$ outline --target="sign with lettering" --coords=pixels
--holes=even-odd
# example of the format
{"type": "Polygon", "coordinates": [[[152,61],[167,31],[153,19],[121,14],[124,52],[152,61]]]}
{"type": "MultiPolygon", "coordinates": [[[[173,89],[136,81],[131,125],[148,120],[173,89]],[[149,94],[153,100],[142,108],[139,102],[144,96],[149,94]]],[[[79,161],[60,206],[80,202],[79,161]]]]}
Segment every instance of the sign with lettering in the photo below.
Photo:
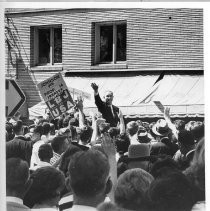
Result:
{"type": "Polygon", "coordinates": [[[37,85],[45,102],[49,109],[53,117],[54,118],[58,117],[63,113],[64,113],[74,106],[74,104],[73,100],[65,83],[61,74],[59,73],[58,73],[53,76],[43,81],[37,85]]]}

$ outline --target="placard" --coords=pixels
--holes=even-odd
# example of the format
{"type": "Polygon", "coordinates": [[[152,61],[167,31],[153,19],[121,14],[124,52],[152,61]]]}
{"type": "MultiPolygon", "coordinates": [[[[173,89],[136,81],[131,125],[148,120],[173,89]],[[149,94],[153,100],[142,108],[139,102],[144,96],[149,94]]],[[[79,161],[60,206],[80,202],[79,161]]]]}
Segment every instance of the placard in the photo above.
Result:
{"type": "Polygon", "coordinates": [[[59,73],[58,73],[53,76],[43,81],[37,85],[45,102],[49,109],[53,117],[54,118],[58,117],[63,113],[64,113],[74,106],[74,104],[73,100],[65,83],[61,74],[59,73]]]}

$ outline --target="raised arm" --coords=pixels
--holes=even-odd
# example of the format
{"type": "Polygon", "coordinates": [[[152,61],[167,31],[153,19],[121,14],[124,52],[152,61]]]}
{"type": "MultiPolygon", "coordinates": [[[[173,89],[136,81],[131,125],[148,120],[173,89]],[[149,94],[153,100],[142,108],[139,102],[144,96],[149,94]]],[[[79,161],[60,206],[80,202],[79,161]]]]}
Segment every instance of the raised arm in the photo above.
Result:
{"type": "Polygon", "coordinates": [[[102,147],[108,158],[108,159],[110,166],[110,175],[111,179],[113,186],[112,184],[112,189],[110,193],[109,192],[109,196],[112,202],[114,203],[114,192],[116,188],[117,182],[117,168],[116,155],[116,151],[114,142],[111,138],[109,134],[103,134],[102,139],[102,147]]]}
{"type": "Polygon", "coordinates": [[[81,96],[80,95],[77,99],[77,104],[76,105],[79,111],[79,127],[83,127],[85,122],[84,114],[83,109],[83,100],[81,96]]]}
{"type": "Polygon", "coordinates": [[[91,83],[91,87],[93,88],[94,92],[95,103],[99,111],[102,112],[104,108],[103,109],[104,106],[103,102],[100,97],[98,90],[98,85],[94,84],[96,83],[91,83]]]}
{"type": "Polygon", "coordinates": [[[119,108],[119,112],[118,116],[120,120],[119,129],[120,127],[120,134],[124,134],[126,131],[125,130],[125,126],[124,122],[123,115],[120,109],[119,108]]]}
{"type": "Polygon", "coordinates": [[[164,117],[166,121],[167,122],[169,127],[172,131],[176,139],[178,140],[178,131],[175,126],[172,122],[170,116],[170,108],[168,107],[167,106],[164,110],[164,117]]]}

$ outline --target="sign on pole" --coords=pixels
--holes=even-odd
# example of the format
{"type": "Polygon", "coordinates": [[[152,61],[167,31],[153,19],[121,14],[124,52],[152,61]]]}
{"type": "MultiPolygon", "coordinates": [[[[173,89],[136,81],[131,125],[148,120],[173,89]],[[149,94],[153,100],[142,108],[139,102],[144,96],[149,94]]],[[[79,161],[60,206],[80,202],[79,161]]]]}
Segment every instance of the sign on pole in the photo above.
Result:
{"type": "Polygon", "coordinates": [[[37,85],[45,102],[49,109],[53,117],[54,118],[58,117],[63,113],[64,113],[74,106],[74,103],[66,85],[61,74],[59,73],[58,73],[53,76],[43,81],[37,85]]]}
{"type": "Polygon", "coordinates": [[[26,99],[26,98],[23,92],[16,82],[15,80],[11,79],[6,79],[6,115],[7,117],[11,117],[15,115],[15,114],[20,108],[24,103],[26,99]]]}

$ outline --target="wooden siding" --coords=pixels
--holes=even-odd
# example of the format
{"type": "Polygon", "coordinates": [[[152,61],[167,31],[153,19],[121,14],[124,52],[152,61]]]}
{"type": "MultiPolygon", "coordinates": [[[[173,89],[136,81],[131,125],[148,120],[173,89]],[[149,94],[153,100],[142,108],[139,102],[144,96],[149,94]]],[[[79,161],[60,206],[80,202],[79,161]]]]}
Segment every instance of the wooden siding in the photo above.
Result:
{"type": "Polygon", "coordinates": [[[40,97],[36,87],[36,83],[49,77],[56,72],[53,68],[46,71],[41,68],[37,71],[33,69],[33,52],[33,46],[34,40],[33,31],[33,27],[44,25],[62,24],[62,57],[63,61],[62,70],[71,72],[90,71],[115,71],[115,68],[98,67],[94,66],[95,32],[94,24],[99,22],[126,21],[127,25],[127,61],[126,68],[117,68],[117,71],[129,71],[172,70],[179,71],[192,70],[203,71],[203,9],[145,9],[138,9],[85,9],[63,10],[41,11],[29,12],[7,12],[5,18],[5,22],[10,21],[8,25],[13,33],[17,46],[16,52],[18,53],[18,64],[12,65],[8,60],[8,53],[6,49],[6,62],[5,66],[8,73],[13,76],[18,75],[18,82],[27,96],[28,106],[30,107],[40,101],[40,97]]]}

